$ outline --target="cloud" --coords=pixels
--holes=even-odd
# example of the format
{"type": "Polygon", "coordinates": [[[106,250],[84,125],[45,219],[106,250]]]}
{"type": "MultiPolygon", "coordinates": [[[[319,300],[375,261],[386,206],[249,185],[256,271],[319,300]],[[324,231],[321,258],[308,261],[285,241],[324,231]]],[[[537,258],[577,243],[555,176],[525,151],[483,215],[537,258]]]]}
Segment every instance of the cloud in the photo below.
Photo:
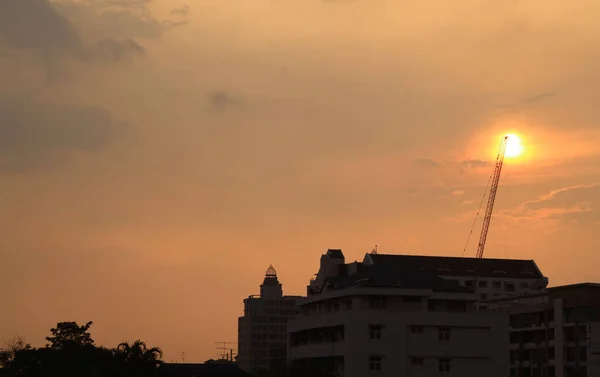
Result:
{"type": "Polygon", "coordinates": [[[104,39],[95,45],[92,50],[94,56],[104,62],[112,62],[125,60],[133,56],[141,56],[145,54],[145,49],[134,40],[133,39],[129,39],[122,42],[118,42],[113,39],[104,39]]]}
{"type": "Polygon", "coordinates": [[[541,102],[557,96],[557,93],[552,91],[546,91],[548,92],[543,92],[530,96],[522,98],[514,103],[502,105],[500,107],[510,108],[529,105],[541,102]]]}
{"type": "Polygon", "coordinates": [[[190,9],[188,5],[183,5],[182,7],[173,9],[170,12],[171,14],[176,15],[180,15],[184,17],[187,17],[189,13],[190,9]]]}
{"type": "Polygon", "coordinates": [[[26,49],[39,51],[45,54],[66,54],[70,56],[82,56],[84,52],[83,43],[72,23],[56,12],[55,8],[46,0],[5,0],[0,3],[0,38],[16,49],[26,49]]]}
{"type": "Polygon", "coordinates": [[[81,1],[65,1],[55,4],[58,10],[78,25],[86,25],[85,33],[93,38],[126,38],[130,39],[143,38],[155,39],[161,37],[164,32],[174,27],[184,25],[188,23],[189,6],[185,5],[171,10],[170,14],[176,17],[176,19],[158,20],[151,12],[149,8],[151,1],[145,0],[85,0],[81,1]]]}
{"type": "Polygon", "coordinates": [[[456,190],[452,191],[451,195],[454,196],[460,196],[464,194],[465,192],[462,190],[456,190]]]}
{"type": "Polygon", "coordinates": [[[45,104],[29,100],[5,100],[0,102],[0,173],[19,173],[37,171],[44,168],[50,168],[67,161],[76,153],[92,154],[101,152],[118,139],[124,140],[134,140],[135,130],[131,125],[116,121],[107,110],[93,107],[82,107],[45,104]]]}
{"type": "Polygon", "coordinates": [[[215,91],[208,94],[208,99],[209,103],[213,109],[219,111],[223,111],[232,106],[238,105],[239,101],[235,98],[227,91],[215,91]]]}
{"type": "Polygon", "coordinates": [[[433,168],[441,166],[443,163],[430,159],[426,158],[420,158],[422,159],[417,159],[413,161],[413,164],[420,167],[429,168],[433,168]]]}
{"type": "Polygon", "coordinates": [[[187,23],[186,13],[178,12],[184,19],[179,21],[167,20],[162,22],[152,17],[147,8],[149,1],[84,1],[80,2],[66,1],[51,3],[47,0],[8,0],[0,2],[0,52],[6,55],[11,50],[32,52],[38,61],[43,61],[49,78],[56,76],[56,72],[61,71],[63,60],[68,59],[82,62],[95,61],[106,63],[112,63],[144,55],[145,49],[136,39],[141,38],[158,38],[165,30],[187,23]],[[83,26],[83,31],[76,26],[83,26]]]}
{"type": "Polygon", "coordinates": [[[596,208],[599,203],[600,193],[600,182],[595,183],[575,185],[554,190],[533,200],[522,203],[517,208],[500,212],[499,215],[510,220],[521,221],[532,220],[536,221],[547,220],[557,220],[573,222],[592,222],[600,220],[600,215],[596,208]]]}

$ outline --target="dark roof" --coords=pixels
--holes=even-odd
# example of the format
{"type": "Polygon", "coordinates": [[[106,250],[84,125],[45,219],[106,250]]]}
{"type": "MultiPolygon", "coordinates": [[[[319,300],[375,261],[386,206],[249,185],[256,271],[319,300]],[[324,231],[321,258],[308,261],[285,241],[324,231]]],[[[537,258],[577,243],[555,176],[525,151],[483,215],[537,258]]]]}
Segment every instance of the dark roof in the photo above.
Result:
{"type": "Polygon", "coordinates": [[[194,364],[178,363],[165,363],[160,368],[161,372],[160,376],[171,377],[251,377],[251,375],[238,368],[237,364],[231,363],[217,363],[194,364]]]}
{"type": "Polygon", "coordinates": [[[462,286],[458,282],[444,279],[433,274],[408,269],[402,266],[394,265],[365,265],[356,273],[348,276],[332,277],[328,277],[325,282],[326,289],[342,289],[354,286],[369,287],[390,287],[410,289],[431,289],[435,291],[471,293],[472,289],[462,286]]]}
{"type": "Polygon", "coordinates": [[[443,276],[469,276],[492,277],[517,278],[540,279],[544,277],[533,260],[496,259],[486,258],[479,259],[475,258],[450,257],[434,256],[404,255],[379,254],[368,254],[374,265],[400,265],[406,268],[418,271],[423,271],[443,276]]]}
{"type": "Polygon", "coordinates": [[[327,255],[332,258],[339,259],[345,259],[345,258],[341,249],[328,249],[326,255],[327,255]]]}
{"type": "Polygon", "coordinates": [[[578,283],[566,285],[550,287],[547,288],[547,290],[553,292],[565,290],[580,289],[588,288],[591,289],[600,289],[600,283],[582,282],[583,283],[578,283]]]}

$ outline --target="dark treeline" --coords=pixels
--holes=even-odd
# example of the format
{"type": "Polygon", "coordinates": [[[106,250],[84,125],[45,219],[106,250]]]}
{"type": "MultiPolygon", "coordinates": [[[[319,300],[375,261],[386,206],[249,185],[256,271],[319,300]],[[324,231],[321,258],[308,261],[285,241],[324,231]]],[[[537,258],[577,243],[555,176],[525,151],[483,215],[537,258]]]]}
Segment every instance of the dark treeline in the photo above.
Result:
{"type": "Polygon", "coordinates": [[[49,342],[45,347],[35,348],[18,338],[9,343],[6,347],[0,349],[0,377],[123,377],[149,377],[162,375],[160,366],[162,365],[162,351],[158,348],[148,348],[144,342],[137,340],[131,343],[123,342],[115,348],[108,348],[95,345],[89,331],[92,321],[82,326],[74,322],[62,322],[50,330],[51,336],[45,339],[49,342]]]}

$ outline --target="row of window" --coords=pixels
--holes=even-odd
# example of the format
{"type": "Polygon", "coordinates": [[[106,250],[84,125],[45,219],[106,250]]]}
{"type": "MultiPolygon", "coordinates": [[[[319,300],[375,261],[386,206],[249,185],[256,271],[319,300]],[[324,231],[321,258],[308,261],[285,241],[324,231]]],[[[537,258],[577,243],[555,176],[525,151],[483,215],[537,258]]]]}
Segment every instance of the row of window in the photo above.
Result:
{"type": "MultiPolygon", "coordinates": [[[[513,282],[504,282],[504,290],[510,292],[514,292],[516,289],[516,284],[513,282]]],[[[492,281],[492,288],[495,290],[502,290],[502,281],[492,281]]],[[[484,280],[478,280],[476,285],[480,288],[488,288],[488,281],[484,280]]],[[[471,288],[474,287],[475,280],[465,280],[464,286],[471,288]]],[[[529,288],[529,282],[522,282],[518,285],[521,289],[525,289],[529,288]]]]}
{"type": "MultiPolygon", "coordinates": [[[[377,324],[368,326],[369,332],[369,338],[374,340],[378,340],[382,338],[382,333],[384,326],[377,324]]],[[[438,327],[438,339],[441,341],[450,341],[450,328],[444,327],[438,327]]],[[[423,333],[423,326],[410,326],[411,332],[416,334],[423,333]]]]}
{"type": "MultiPolygon", "coordinates": [[[[379,356],[369,356],[369,370],[374,372],[378,372],[382,370],[383,364],[383,357],[379,356]]],[[[442,358],[437,360],[438,362],[438,371],[444,373],[451,372],[451,359],[442,358]]],[[[411,365],[416,366],[420,366],[424,365],[424,359],[416,357],[410,359],[411,365]]]]}

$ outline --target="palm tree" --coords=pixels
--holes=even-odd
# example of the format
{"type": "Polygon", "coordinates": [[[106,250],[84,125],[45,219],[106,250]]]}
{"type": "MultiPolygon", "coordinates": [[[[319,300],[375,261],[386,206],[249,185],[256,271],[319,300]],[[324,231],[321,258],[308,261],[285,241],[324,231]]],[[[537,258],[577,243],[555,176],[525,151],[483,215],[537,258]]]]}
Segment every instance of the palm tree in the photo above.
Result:
{"type": "Polygon", "coordinates": [[[135,375],[146,376],[150,375],[156,372],[163,363],[162,359],[163,353],[161,349],[157,347],[148,348],[145,342],[137,340],[130,344],[127,342],[123,342],[119,344],[116,350],[117,355],[121,357],[127,368],[135,375]]]}

